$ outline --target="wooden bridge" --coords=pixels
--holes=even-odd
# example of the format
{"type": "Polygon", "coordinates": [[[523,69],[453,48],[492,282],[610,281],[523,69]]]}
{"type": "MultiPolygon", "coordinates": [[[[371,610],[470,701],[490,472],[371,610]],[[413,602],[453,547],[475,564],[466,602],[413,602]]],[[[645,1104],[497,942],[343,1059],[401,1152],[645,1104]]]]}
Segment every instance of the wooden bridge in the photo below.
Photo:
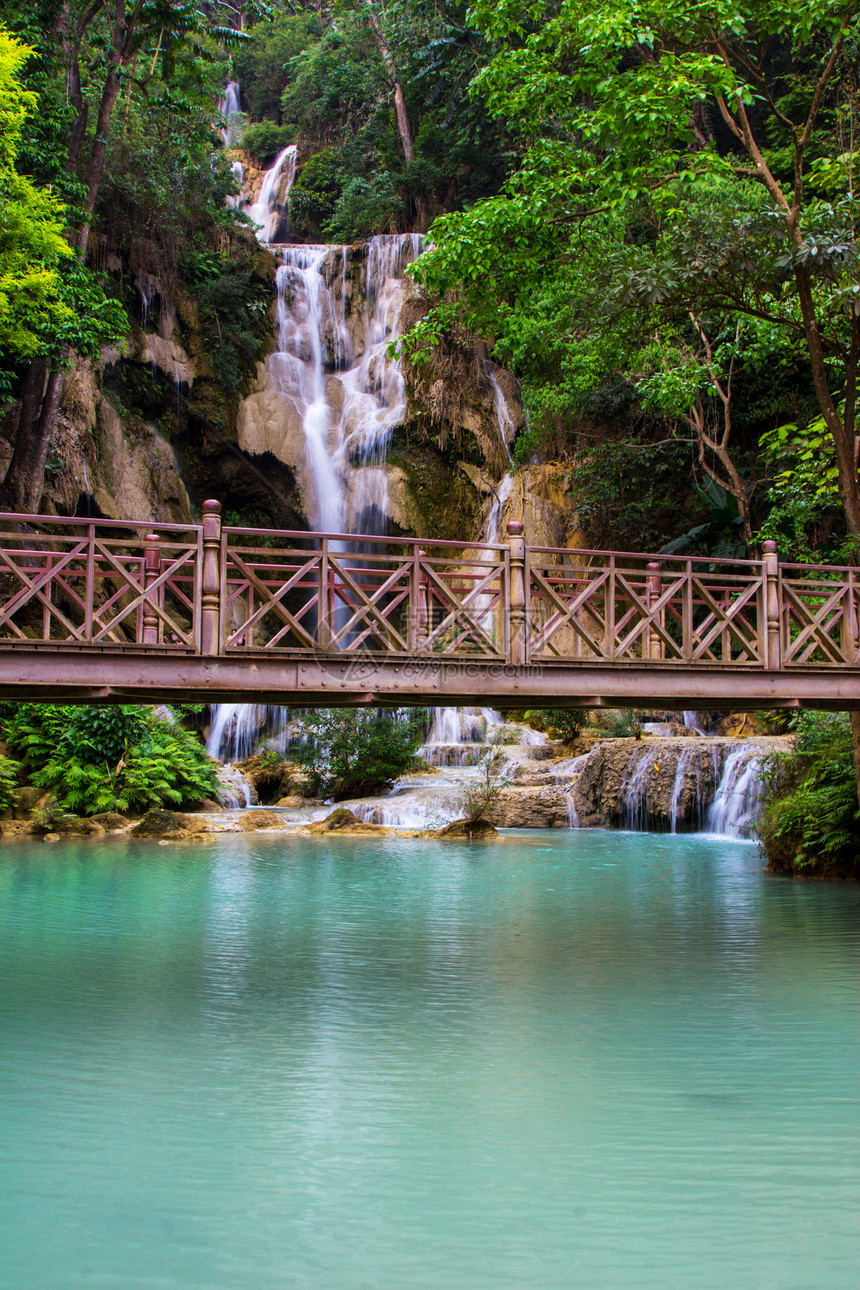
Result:
{"type": "Polygon", "coordinates": [[[309,706],[361,704],[688,708],[860,707],[860,653],[858,649],[858,574],[853,567],[781,565],[774,544],[765,542],[762,559],[750,561],[527,547],[519,524],[509,523],[506,542],[487,546],[401,538],[274,531],[222,526],[218,502],[207,501],[201,525],[0,514],[0,696],[65,702],[182,700],[271,702],[309,706]]]}

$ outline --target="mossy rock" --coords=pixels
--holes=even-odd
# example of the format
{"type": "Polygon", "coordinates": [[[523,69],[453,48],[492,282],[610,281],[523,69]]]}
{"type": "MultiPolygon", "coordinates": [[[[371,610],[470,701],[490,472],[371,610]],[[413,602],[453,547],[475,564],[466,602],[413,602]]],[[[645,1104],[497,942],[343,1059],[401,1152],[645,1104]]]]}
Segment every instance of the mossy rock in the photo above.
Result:
{"type": "Polygon", "coordinates": [[[117,812],[104,812],[90,817],[92,821],[98,824],[108,832],[113,832],[125,830],[130,824],[130,820],[125,816],[117,812]]]}
{"type": "Polygon", "coordinates": [[[152,808],[131,831],[131,835],[139,837],[166,837],[182,831],[183,827],[179,822],[175,812],[159,808],[152,808]]]}
{"type": "Polygon", "coordinates": [[[474,821],[463,819],[454,821],[440,829],[435,831],[431,836],[442,838],[463,839],[467,840],[484,839],[499,836],[498,831],[489,821],[481,819],[474,821]]]}
{"type": "Polygon", "coordinates": [[[309,826],[307,831],[312,834],[325,834],[336,832],[355,834],[387,834],[391,831],[384,826],[362,822],[349,808],[337,808],[327,816],[324,820],[315,822],[309,826]]]}
{"type": "Polygon", "coordinates": [[[242,831],[251,832],[266,829],[281,829],[287,827],[282,817],[269,810],[252,810],[243,815],[239,822],[239,826],[242,831]]]}

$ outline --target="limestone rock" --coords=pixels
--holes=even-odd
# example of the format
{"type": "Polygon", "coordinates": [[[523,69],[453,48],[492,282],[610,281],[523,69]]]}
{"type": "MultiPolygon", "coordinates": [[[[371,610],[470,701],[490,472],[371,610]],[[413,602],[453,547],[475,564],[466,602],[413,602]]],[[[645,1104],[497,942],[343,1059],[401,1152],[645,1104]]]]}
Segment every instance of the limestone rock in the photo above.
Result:
{"type": "Polygon", "coordinates": [[[282,817],[269,810],[253,810],[242,816],[239,823],[240,829],[245,832],[252,832],[267,829],[282,829],[287,827],[282,817]]]}
{"type": "Polygon", "coordinates": [[[101,400],[96,431],[97,463],[92,488],[95,502],[106,518],[126,518],[131,516],[139,520],[172,520],[179,523],[189,523],[192,517],[189,499],[171,445],[150,426],[136,423],[133,433],[107,399],[101,400]]]}
{"type": "Polygon", "coordinates": [[[486,818],[473,821],[463,819],[454,821],[438,830],[431,831],[427,836],[443,838],[473,840],[494,837],[498,836],[498,830],[486,818]]]}
{"type": "Polygon", "coordinates": [[[92,821],[98,824],[108,832],[121,832],[126,830],[130,825],[130,820],[125,816],[116,812],[104,812],[90,817],[92,821]]]}
{"type": "Polygon", "coordinates": [[[182,831],[183,827],[180,823],[175,812],[159,808],[152,808],[131,831],[131,835],[139,837],[165,837],[182,831]]]}
{"type": "Polygon", "coordinates": [[[489,814],[493,823],[502,828],[533,828],[542,829],[568,826],[569,819],[567,803],[562,789],[552,786],[526,787],[510,786],[503,790],[489,814]]]}
{"type": "Polygon", "coordinates": [[[311,834],[317,835],[335,832],[354,834],[387,834],[392,831],[382,826],[363,822],[350,810],[346,808],[338,808],[322,821],[318,821],[308,826],[306,831],[311,834]]]}

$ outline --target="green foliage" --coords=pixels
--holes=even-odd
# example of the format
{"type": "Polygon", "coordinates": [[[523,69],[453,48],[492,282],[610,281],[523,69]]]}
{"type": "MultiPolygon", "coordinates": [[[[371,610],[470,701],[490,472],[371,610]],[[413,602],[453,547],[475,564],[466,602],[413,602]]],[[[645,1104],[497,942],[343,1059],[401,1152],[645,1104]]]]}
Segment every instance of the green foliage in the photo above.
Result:
{"type": "Polygon", "coordinates": [[[13,803],[15,791],[18,785],[18,778],[21,767],[18,761],[0,754],[0,813],[5,813],[10,809],[13,803]]]}
{"type": "Polygon", "coordinates": [[[764,783],[765,805],[757,830],[773,867],[788,871],[860,875],[860,817],[851,730],[846,715],[802,712],[793,725],[797,737],[794,751],[774,755],[767,766],[764,783]]]}
{"type": "Polygon", "coordinates": [[[634,709],[620,709],[601,712],[598,719],[600,730],[613,738],[631,738],[640,739],[643,731],[642,711],[634,709]]]}
{"type": "Polygon", "coordinates": [[[760,432],[786,414],[813,370],[823,412],[823,383],[838,395],[851,377],[851,330],[860,309],[853,160],[845,158],[856,90],[854,68],[860,19],[855,5],[766,2],[757,6],[568,0],[552,5],[477,0],[470,18],[496,50],[471,87],[527,144],[502,194],[435,220],[430,249],[411,271],[430,295],[433,308],[406,340],[416,362],[457,327],[494,337],[495,351],[520,376],[532,426],[517,455],[574,455],[609,437],[587,401],[624,381],[670,436],[693,440],[703,451],[702,475],[716,469],[721,484],[745,503],[757,482],[748,467],[760,432]],[[767,422],[747,429],[731,409],[769,408],[767,422]],[[722,453],[739,454],[741,486],[733,488],[722,453]],[[794,192],[801,203],[798,223],[788,214],[794,192]],[[724,425],[732,432],[726,451],[718,444],[724,425]],[[816,357],[817,336],[826,334],[824,357],[816,357]]]}
{"type": "Polygon", "coordinates": [[[268,120],[246,126],[242,134],[241,146],[260,166],[269,167],[276,157],[286,146],[294,141],[294,132],[289,126],[280,126],[268,120]]]}
{"type": "Polygon", "coordinates": [[[213,765],[196,736],[174,722],[158,719],[151,710],[127,705],[112,707],[70,707],[40,704],[20,704],[4,719],[5,738],[10,748],[19,753],[34,784],[51,789],[59,809],[86,816],[105,811],[142,812],[154,806],[187,807],[214,796],[218,788],[213,765]]]}
{"type": "MultiPolygon", "coordinates": [[[[279,117],[282,95],[288,79],[288,68],[291,62],[319,39],[320,26],[317,14],[301,11],[296,13],[281,13],[272,18],[270,14],[250,29],[248,41],[233,54],[233,71],[241,84],[244,103],[254,122],[270,123],[279,117]]],[[[248,148],[247,132],[242,145],[248,148]]]]}
{"type": "Polygon", "coordinates": [[[471,822],[487,819],[496,806],[503,791],[511,782],[512,777],[508,771],[508,762],[503,746],[503,740],[496,735],[490,740],[478,763],[478,773],[476,778],[467,782],[458,799],[457,808],[462,817],[471,822]]]}
{"type": "Polygon", "coordinates": [[[15,170],[24,119],[36,107],[36,95],[23,89],[19,75],[31,52],[0,28],[0,352],[3,365],[12,365],[44,351],[43,335],[53,329],[62,328],[72,321],[72,308],[64,296],[60,265],[72,255],[63,235],[65,208],[51,193],[39,189],[15,170]]]}
{"type": "Polygon", "coordinates": [[[198,305],[200,327],[214,377],[229,395],[238,394],[252,373],[268,338],[269,293],[266,284],[257,274],[255,261],[248,252],[231,258],[210,253],[187,256],[183,263],[190,294],[198,305]]]}
{"type": "Polygon", "coordinates": [[[314,711],[301,718],[307,740],[290,750],[290,758],[305,769],[311,793],[337,800],[382,792],[413,765],[417,749],[424,740],[426,729],[426,713],[421,710],[409,711],[343,709],[314,711]]]}
{"type": "Polygon", "coordinates": [[[301,169],[290,194],[289,209],[291,226],[301,235],[310,235],[316,230],[326,227],[333,216],[341,193],[341,170],[336,153],[329,149],[312,155],[301,169]]]}
{"type": "Polygon", "coordinates": [[[567,743],[575,742],[581,732],[583,724],[583,713],[575,709],[539,709],[526,711],[522,717],[531,728],[547,734],[552,738],[562,740],[567,743]]]}

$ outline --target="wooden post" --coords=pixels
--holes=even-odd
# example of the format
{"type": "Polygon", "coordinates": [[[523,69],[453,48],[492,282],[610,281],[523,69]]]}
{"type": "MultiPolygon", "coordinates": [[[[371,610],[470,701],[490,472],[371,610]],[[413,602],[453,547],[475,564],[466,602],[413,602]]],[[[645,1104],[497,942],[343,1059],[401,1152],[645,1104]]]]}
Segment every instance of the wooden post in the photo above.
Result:
{"type": "Polygon", "coordinates": [[[321,540],[320,560],[319,564],[317,629],[316,638],[318,647],[322,650],[330,650],[332,635],[332,621],[334,613],[334,607],[331,594],[328,540],[325,536],[321,540]]]}
{"type": "Polygon", "coordinates": [[[778,566],[777,543],[772,540],[767,540],[762,543],[765,586],[765,609],[767,632],[766,668],[770,671],[779,671],[781,664],[780,615],[778,588],[778,566]]]}
{"type": "Polygon", "coordinates": [[[419,653],[425,648],[429,632],[428,595],[428,581],[422,563],[427,553],[416,546],[413,550],[410,593],[409,634],[409,645],[412,652],[419,653]]]}
{"type": "Polygon", "coordinates": [[[221,507],[220,501],[209,499],[202,503],[203,521],[203,559],[201,581],[201,626],[200,647],[202,655],[211,656],[218,655],[220,651],[221,603],[221,507]]]}
{"type": "MultiPolygon", "coordinates": [[[[650,561],[646,567],[646,604],[650,613],[654,612],[654,607],[659,600],[661,589],[661,564],[656,561],[650,561]]],[[[650,623],[647,632],[647,638],[648,648],[646,656],[653,660],[664,658],[664,646],[661,636],[650,623]]],[[[658,617],[658,625],[662,627],[664,615],[662,612],[658,617]]]]}
{"type": "Polygon", "coordinates": [[[161,562],[159,534],[151,533],[144,537],[144,585],[145,591],[142,622],[142,645],[158,645],[158,617],[156,612],[154,593],[150,590],[159,575],[161,562]]]}
{"type": "Polygon", "coordinates": [[[842,629],[842,650],[845,661],[850,664],[856,664],[858,656],[858,622],[856,602],[856,583],[854,570],[849,568],[843,576],[845,580],[845,601],[843,610],[842,629]]]}
{"type": "Polygon", "coordinates": [[[528,628],[526,616],[526,596],[525,573],[526,548],[523,536],[523,526],[521,522],[508,521],[507,529],[510,557],[509,613],[509,638],[510,662],[517,666],[524,666],[528,661],[528,628]]]}

